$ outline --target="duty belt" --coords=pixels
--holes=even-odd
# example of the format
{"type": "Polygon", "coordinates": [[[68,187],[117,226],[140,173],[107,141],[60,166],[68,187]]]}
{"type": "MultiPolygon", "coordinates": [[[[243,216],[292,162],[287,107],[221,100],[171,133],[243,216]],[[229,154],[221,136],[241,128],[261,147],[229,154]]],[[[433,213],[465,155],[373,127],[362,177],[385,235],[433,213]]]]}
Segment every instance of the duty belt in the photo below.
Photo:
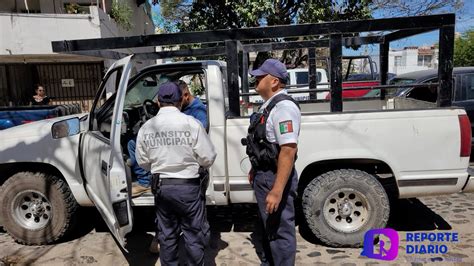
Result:
{"type": "Polygon", "coordinates": [[[160,181],[160,185],[200,185],[201,180],[199,179],[201,178],[193,178],[189,179],[181,178],[161,178],[160,181]]]}

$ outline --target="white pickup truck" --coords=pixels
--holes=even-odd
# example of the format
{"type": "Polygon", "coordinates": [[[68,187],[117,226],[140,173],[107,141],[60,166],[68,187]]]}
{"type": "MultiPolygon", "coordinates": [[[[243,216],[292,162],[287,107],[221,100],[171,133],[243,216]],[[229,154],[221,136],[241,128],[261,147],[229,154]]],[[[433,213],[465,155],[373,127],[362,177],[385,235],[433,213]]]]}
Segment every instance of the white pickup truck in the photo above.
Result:
{"type": "MultiPolygon", "coordinates": [[[[131,174],[126,163],[126,144],[149,114],[160,83],[166,80],[194,80],[203,87],[208,110],[209,134],[217,150],[218,157],[210,170],[210,181],[206,194],[208,204],[217,205],[255,202],[254,194],[246,176],[250,165],[240,140],[246,135],[249,117],[229,117],[227,112],[229,103],[225,79],[226,64],[219,61],[199,61],[151,66],[140,71],[130,79],[132,55],[116,62],[108,71],[99,89],[90,113],[40,121],[0,131],[0,223],[17,242],[25,244],[49,244],[64,236],[71,228],[78,206],[95,206],[100,212],[112,233],[123,247],[126,234],[131,231],[133,224],[132,206],[153,206],[154,202],[151,193],[131,200],[130,194],[131,174]],[[117,90],[109,99],[105,98],[106,88],[117,90]]],[[[474,191],[474,179],[468,176],[471,134],[469,121],[464,110],[457,108],[439,108],[424,110],[401,110],[349,111],[363,108],[369,103],[365,101],[362,106],[347,105],[345,113],[320,112],[327,103],[301,103],[302,123],[296,168],[299,174],[299,196],[306,223],[317,238],[332,246],[360,246],[365,232],[371,228],[381,228],[386,225],[390,211],[389,198],[405,198],[474,191]]],[[[380,101],[374,104],[382,107],[384,103],[380,101]]]]}

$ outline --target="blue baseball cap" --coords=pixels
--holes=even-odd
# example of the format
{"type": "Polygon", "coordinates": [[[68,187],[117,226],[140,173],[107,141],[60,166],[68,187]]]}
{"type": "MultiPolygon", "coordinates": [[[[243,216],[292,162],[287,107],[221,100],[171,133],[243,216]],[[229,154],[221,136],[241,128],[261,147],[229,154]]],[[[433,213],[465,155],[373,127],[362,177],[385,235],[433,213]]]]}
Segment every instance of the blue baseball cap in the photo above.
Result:
{"type": "Polygon", "coordinates": [[[267,59],[259,68],[252,71],[249,73],[253,76],[263,76],[269,74],[280,79],[281,80],[286,83],[286,81],[288,77],[288,75],[286,67],[283,63],[278,60],[274,59],[267,59]]]}
{"type": "Polygon", "coordinates": [[[177,84],[173,82],[166,82],[161,85],[160,85],[158,93],[158,100],[159,102],[168,103],[176,103],[181,101],[182,94],[181,90],[177,84]]]}

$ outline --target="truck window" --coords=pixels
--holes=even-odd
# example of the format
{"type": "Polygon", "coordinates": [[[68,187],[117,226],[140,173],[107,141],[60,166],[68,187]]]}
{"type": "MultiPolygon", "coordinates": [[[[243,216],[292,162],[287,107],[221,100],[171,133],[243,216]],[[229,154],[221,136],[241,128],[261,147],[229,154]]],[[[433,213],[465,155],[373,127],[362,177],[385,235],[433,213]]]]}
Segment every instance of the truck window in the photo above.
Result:
{"type": "Polygon", "coordinates": [[[107,76],[101,84],[98,95],[97,95],[90,113],[91,116],[90,121],[90,126],[92,131],[100,132],[103,137],[110,138],[111,127],[111,123],[113,112],[113,108],[115,104],[115,99],[114,95],[117,88],[120,82],[122,72],[122,68],[118,68],[113,71],[107,76]]]}
{"type": "Polygon", "coordinates": [[[207,100],[206,94],[205,75],[202,68],[190,67],[184,68],[178,67],[178,68],[162,70],[162,69],[149,70],[138,74],[129,85],[124,101],[125,126],[126,138],[132,138],[137,134],[139,129],[145,121],[156,115],[159,110],[157,103],[157,97],[160,85],[166,82],[177,82],[181,81],[187,84],[191,94],[206,104],[207,100]]]}
{"type": "Polygon", "coordinates": [[[465,100],[474,100],[474,74],[467,74],[462,77],[462,88],[464,88],[465,94],[466,95],[465,100]]]}
{"type": "Polygon", "coordinates": [[[135,82],[133,86],[128,90],[125,97],[124,108],[126,109],[141,106],[146,99],[154,100],[158,92],[158,89],[161,84],[170,81],[170,78],[166,74],[160,73],[154,73],[148,74],[143,77],[137,82],[135,82]]]}
{"type": "MultiPolygon", "coordinates": [[[[411,91],[407,93],[407,98],[410,98],[423,101],[436,103],[437,99],[437,87],[416,87],[411,90],[411,91]]],[[[434,83],[438,82],[438,78],[433,78],[435,79],[430,79],[423,82],[424,83],[434,83]]]]}
{"type": "MultiPolygon", "coordinates": [[[[200,69],[200,73],[176,72],[154,72],[146,74],[142,77],[129,88],[125,97],[124,108],[129,109],[140,106],[148,99],[156,103],[159,86],[163,83],[171,81],[172,82],[176,82],[179,80],[184,81],[188,86],[191,92],[194,96],[198,97],[203,101],[205,101],[206,92],[204,84],[204,75],[200,69]]],[[[192,71],[196,72],[196,70],[192,71]]]]}
{"type": "Polygon", "coordinates": [[[295,73],[296,75],[296,84],[308,84],[308,72],[297,72],[295,73]]]}

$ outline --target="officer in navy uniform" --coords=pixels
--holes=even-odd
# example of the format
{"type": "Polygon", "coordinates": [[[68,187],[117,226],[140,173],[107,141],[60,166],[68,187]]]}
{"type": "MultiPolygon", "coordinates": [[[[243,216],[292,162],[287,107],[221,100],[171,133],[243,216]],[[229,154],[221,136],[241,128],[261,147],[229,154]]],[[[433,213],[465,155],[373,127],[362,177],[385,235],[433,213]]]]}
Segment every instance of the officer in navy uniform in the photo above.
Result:
{"type": "Polygon", "coordinates": [[[155,201],[157,216],[158,237],[160,244],[160,260],[162,265],[178,265],[178,245],[181,232],[183,234],[188,265],[203,265],[204,255],[204,250],[209,240],[209,226],[206,215],[205,202],[205,197],[201,190],[200,181],[198,171],[199,167],[209,168],[213,163],[216,157],[214,147],[201,123],[193,117],[180,112],[182,97],[182,92],[176,83],[167,82],[160,86],[158,94],[160,109],[157,115],[146,122],[139,131],[137,138],[136,158],[139,165],[152,173],[152,189],[155,195],[155,201]]]}
{"type": "Polygon", "coordinates": [[[301,121],[301,113],[298,105],[286,92],[285,87],[288,75],[285,65],[276,59],[268,59],[257,69],[250,72],[256,79],[256,90],[265,101],[257,113],[251,115],[251,122],[248,132],[247,138],[243,139],[243,144],[247,146],[246,150],[252,165],[252,169],[249,174],[249,180],[253,185],[259,209],[259,215],[263,222],[265,235],[264,240],[271,247],[264,253],[266,261],[262,264],[289,265],[294,265],[296,249],[295,214],[294,200],[296,196],[297,182],[297,175],[294,165],[296,159],[298,139],[301,121]]]}

